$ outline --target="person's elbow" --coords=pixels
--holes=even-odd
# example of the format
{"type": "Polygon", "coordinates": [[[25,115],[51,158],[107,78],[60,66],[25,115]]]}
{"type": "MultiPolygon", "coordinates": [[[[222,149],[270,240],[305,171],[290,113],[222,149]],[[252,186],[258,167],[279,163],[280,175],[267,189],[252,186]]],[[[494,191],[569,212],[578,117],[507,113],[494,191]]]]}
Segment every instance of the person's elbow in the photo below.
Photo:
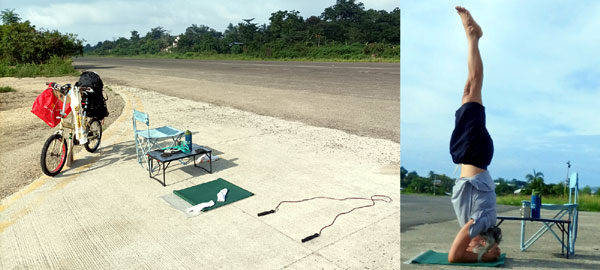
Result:
{"type": "Polygon", "coordinates": [[[448,262],[451,263],[456,263],[460,262],[459,257],[455,252],[450,252],[448,255],[448,262]]]}

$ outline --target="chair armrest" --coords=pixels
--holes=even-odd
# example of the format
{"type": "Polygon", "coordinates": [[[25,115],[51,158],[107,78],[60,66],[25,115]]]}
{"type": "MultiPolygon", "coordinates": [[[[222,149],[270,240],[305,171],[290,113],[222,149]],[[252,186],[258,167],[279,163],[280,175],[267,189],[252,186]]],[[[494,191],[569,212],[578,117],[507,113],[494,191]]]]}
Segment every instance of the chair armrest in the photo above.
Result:
{"type": "Polygon", "coordinates": [[[542,209],[553,210],[561,210],[566,209],[577,208],[578,205],[576,204],[542,204],[541,207],[542,209]]]}
{"type": "MultiPolygon", "coordinates": [[[[541,203],[543,204],[539,207],[542,209],[553,210],[559,210],[566,209],[577,208],[578,206],[578,204],[547,204],[541,203]]],[[[522,203],[522,205],[529,206],[531,205],[531,202],[529,201],[523,200],[522,203]]]]}

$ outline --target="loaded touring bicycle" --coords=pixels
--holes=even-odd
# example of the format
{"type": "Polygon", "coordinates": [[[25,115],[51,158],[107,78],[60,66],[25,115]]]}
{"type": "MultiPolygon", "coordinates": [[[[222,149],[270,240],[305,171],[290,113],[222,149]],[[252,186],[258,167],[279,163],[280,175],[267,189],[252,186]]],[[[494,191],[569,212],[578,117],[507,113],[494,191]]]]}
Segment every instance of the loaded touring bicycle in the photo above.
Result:
{"type": "Polygon", "coordinates": [[[55,176],[62,170],[70,154],[69,149],[76,145],[83,145],[88,152],[94,152],[98,149],[102,136],[102,121],[108,114],[104,97],[102,93],[103,84],[98,74],[91,72],[83,72],[78,82],[73,87],[69,84],[61,85],[53,82],[47,83],[48,87],[36,100],[31,111],[52,127],[59,126],[58,130],[47,139],[42,149],[40,160],[41,169],[47,176],[55,176]],[[72,121],[67,121],[67,115],[73,110],[72,121]]]}

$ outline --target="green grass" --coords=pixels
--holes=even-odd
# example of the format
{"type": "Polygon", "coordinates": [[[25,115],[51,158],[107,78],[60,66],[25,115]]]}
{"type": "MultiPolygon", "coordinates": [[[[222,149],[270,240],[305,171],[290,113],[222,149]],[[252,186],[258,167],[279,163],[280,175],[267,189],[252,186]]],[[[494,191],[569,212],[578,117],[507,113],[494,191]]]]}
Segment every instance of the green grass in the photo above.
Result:
{"type": "Polygon", "coordinates": [[[0,62],[0,77],[47,77],[71,75],[79,75],[80,73],[73,68],[71,59],[63,59],[59,57],[54,57],[44,64],[37,64],[31,63],[11,65],[5,62],[0,62]]]}
{"type": "MultiPolygon", "coordinates": [[[[579,207],[577,208],[581,211],[589,211],[600,212],[600,196],[584,195],[580,194],[578,200],[579,207]]],[[[531,196],[523,195],[507,195],[503,196],[497,196],[497,204],[501,204],[515,206],[521,206],[521,201],[526,200],[528,201],[531,200],[531,196]]],[[[542,196],[542,203],[553,204],[563,204],[568,203],[568,196],[563,197],[559,196],[542,196]]]]}
{"type": "MultiPolygon", "coordinates": [[[[598,195],[594,196],[585,194],[587,195],[580,194],[578,200],[578,209],[581,211],[585,211],[600,212],[600,196],[598,195]]],[[[497,198],[497,204],[500,204],[520,207],[523,200],[530,201],[532,196],[528,195],[506,195],[502,196],[498,195],[497,198]]],[[[564,197],[558,196],[542,196],[542,203],[549,204],[564,204],[568,203],[568,195],[564,197]]],[[[433,196],[433,193],[416,193],[410,192],[405,189],[400,192],[403,194],[407,194],[425,196],[433,196]]],[[[445,196],[443,195],[435,195],[438,196],[445,196]]]]}
{"type": "Polygon", "coordinates": [[[8,86],[3,86],[1,87],[0,88],[0,93],[13,92],[17,91],[16,90],[8,86]]]}
{"type": "Polygon", "coordinates": [[[294,55],[289,53],[290,57],[283,54],[279,57],[266,57],[244,54],[228,54],[206,53],[191,52],[183,53],[165,53],[153,54],[131,55],[118,56],[116,55],[108,55],[104,56],[100,55],[89,54],[89,56],[114,57],[143,58],[166,59],[184,59],[207,60],[230,60],[253,61],[283,61],[318,62],[365,62],[388,63],[400,63],[400,57],[374,57],[362,54],[352,52],[345,54],[340,53],[329,56],[326,54],[317,51],[310,56],[298,57],[291,56],[294,55]]]}

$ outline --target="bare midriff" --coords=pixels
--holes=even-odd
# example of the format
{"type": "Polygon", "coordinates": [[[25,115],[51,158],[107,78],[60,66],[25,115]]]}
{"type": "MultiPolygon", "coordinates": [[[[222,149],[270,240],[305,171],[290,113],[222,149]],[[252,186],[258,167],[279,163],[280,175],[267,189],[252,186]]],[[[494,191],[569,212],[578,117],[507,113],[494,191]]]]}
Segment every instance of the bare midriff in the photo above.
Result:
{"type": "Polygon", "coordinates": [[[467,164],[461,164],[461,170],[460,177],[472,177],[480,173],[485,171],[485,170],[475,166],[467,164]]]}

